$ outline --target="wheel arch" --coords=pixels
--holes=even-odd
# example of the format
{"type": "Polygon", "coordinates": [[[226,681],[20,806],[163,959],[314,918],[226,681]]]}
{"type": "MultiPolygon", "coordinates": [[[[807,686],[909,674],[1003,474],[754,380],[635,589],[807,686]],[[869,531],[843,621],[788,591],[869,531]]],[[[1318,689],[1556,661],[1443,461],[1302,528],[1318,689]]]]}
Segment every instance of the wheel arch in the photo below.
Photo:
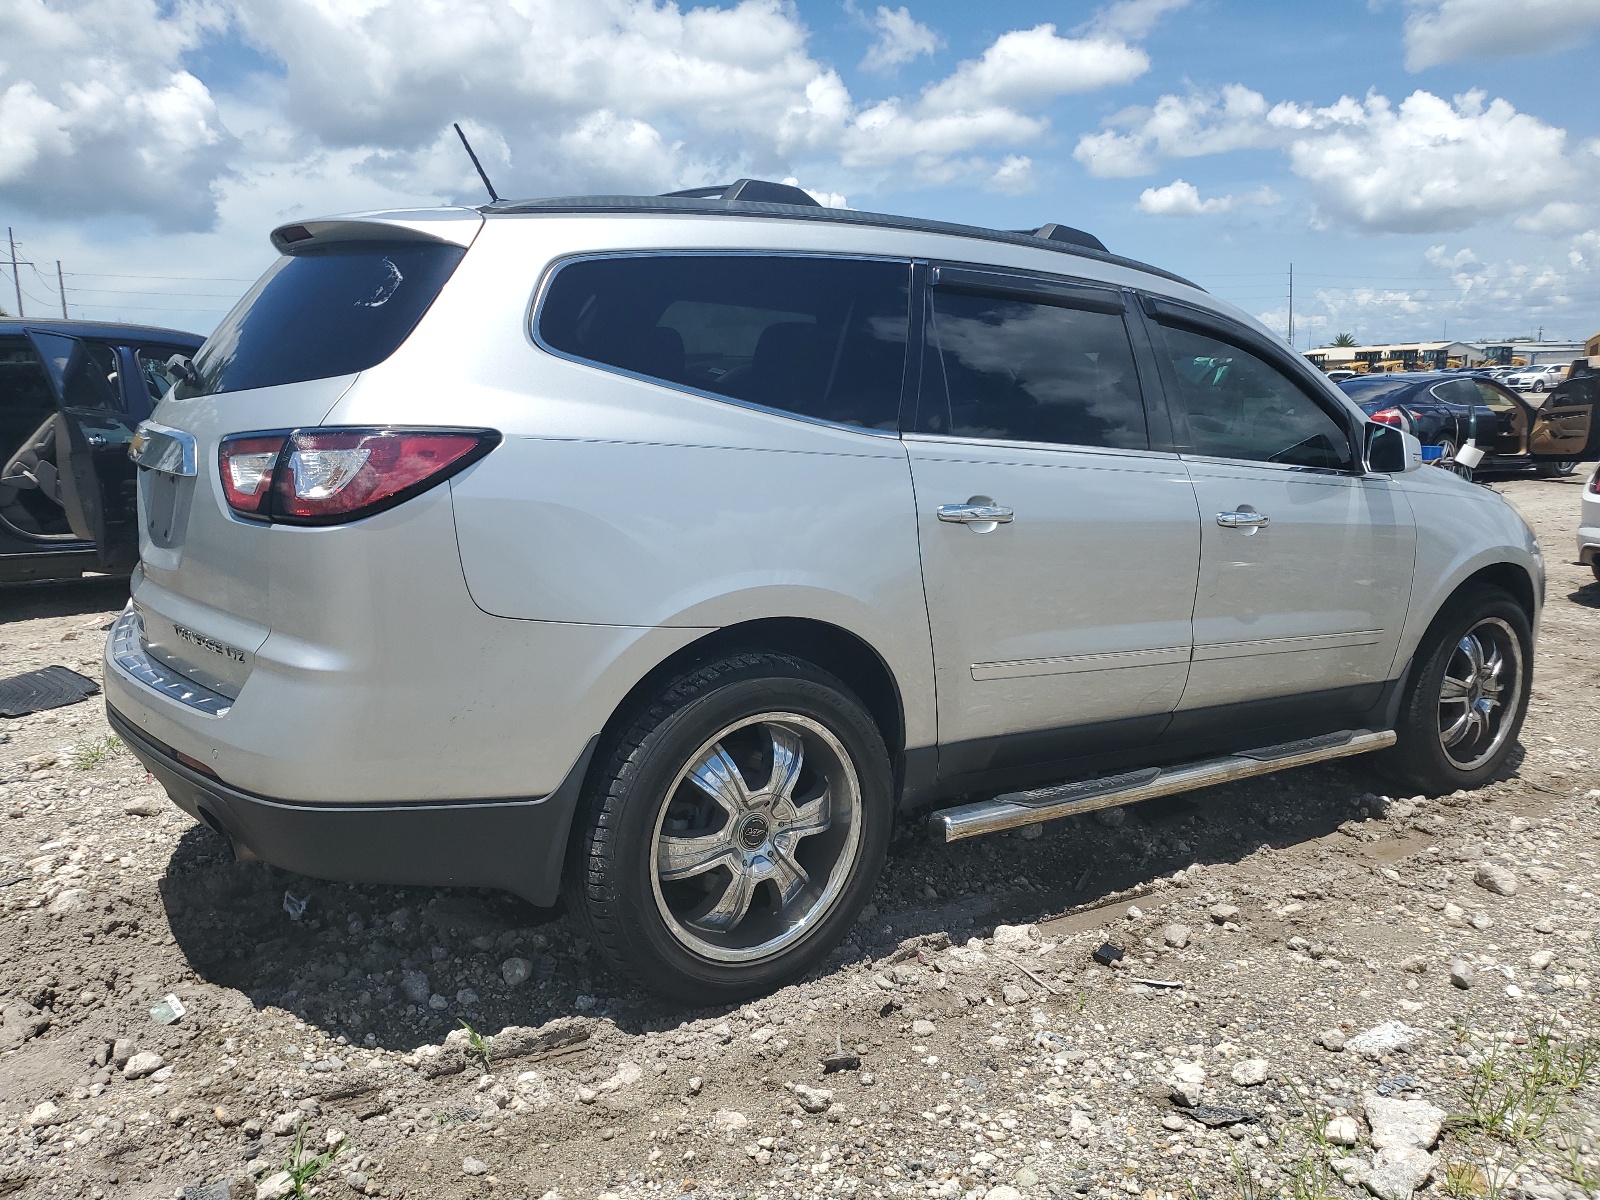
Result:
{"type": "Polygon", "coordinates": [[[1481,565],[1460,578],[1448,591],[1441,590],[1425,621],[1417,625],[1415,635],[1408,639],[1398,685],[1392,694],[1387,711],[1387,718],[1392,725],[1404,694],[1409,690],[1417,664],[1416,660],[1419,649],[1426,643],[1429,634],[1457,600],[1477,589],[1492,587],[1509,594],[1527,616],[1530,627],[1536,634],[1540,598],[1536,593],[1533,579],[1525,567],[1515,561],[1499,560],[1481,565]]]}
{"type": "Polygon", "coordinates": [[[882,654],[862,637],[836,624],[807,618],[775,617],[754,619],[719,628],[674,651],[641,677],[618,703],[600,732],[599,749],[589,767],[590,776],[604,768],[610,743],[671,679],[700,665],[738,652],[757,651],[789,654],[805,660],[840,678],[860,699],[880,731],[897,772],[906,745],[906,717],[900,684],[882,654]]]}

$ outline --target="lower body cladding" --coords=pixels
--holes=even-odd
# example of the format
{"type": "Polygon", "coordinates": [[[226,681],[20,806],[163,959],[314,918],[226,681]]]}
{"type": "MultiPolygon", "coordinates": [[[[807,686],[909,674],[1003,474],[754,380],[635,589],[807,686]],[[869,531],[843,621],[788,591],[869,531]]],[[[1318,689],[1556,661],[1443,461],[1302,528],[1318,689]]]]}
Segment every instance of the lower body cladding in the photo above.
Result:
{"type": "Polygon", "coordinates": [[[306,876],[344,882],[431,886],[479,886],[505,889],[543,907],[556,902],[569,827],[597,738],[592,739],[561,785],[548,796],[525,799],[396,803],[301,803],[256,795],[230,786],[184,763],[176,752],[149,736],[108,705],[109,725],[179,807],[229,840],[240,859],[256,859],[306,876]]]}

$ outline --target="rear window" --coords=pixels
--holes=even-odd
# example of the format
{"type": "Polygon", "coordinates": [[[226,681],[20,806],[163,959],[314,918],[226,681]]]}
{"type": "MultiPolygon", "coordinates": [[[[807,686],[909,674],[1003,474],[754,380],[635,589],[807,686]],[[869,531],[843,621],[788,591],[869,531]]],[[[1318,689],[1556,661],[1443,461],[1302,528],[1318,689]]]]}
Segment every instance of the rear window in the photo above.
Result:
{"type": "Polygon", "coordinates": [[[537,333],[547,347],[603,366],[812,418],[882,430],[896,429],[908,334],[909,263],[777,255],[660,254],[575,261],[560,269],[538,314],[537,333]]]}
{"type": "Polygon", "coordinates": [[[1404,391],[1415,385],[1415,380],[1393,375],[1380,375],[1354,378],[1340,381],[1338,387],[1359,404],[1375,402],[1396,393],[1404,391]]]}
{"type": "Polygon", "coordinates": [[[464,255],[462,247],[429,242],[359,242],[308,249],[279,259],[224,319],[194,358],[199,382],[179,387],[180,397],[238,391],[354,373],[378,364],[394,352],[416,325],[464,255]]]}

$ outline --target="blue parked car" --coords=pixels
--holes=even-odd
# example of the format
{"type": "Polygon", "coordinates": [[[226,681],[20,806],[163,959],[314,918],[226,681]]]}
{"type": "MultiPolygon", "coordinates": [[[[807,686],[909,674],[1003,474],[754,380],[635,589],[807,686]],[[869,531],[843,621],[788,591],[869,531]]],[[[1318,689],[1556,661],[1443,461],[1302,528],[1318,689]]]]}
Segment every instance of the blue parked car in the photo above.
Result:
{"type": "Polygon", "coordinates": [[[1542,406],[1535,405],[1486,375],[1439,371],[1370,375],[1344,380],[1337,385],[1358,404],[1372,420],[1411,431],[1426,446],[1440,447],[1440,464],[1452,467],[1458,449],[1472,439],[1486,454],[1477,472],[1534,470],[1540,476],[1568,476],[1579,466],[1590,422],[1600,418],[1594,409],[1600,398],[1600,381],[1575,379],[1550,393],[1542,406]]]}
{"type": "Polygon", "coordinates": [[[78,579],[86,570],[126,574],[138,560],[135,470],[126,453],[133,431],[171,384],[165,363],[174,355],[192,356],[204,339],[188,332],[131,325],[61,320],[4,318],[0,320],[0,582],[42,579],[78,579]]]}

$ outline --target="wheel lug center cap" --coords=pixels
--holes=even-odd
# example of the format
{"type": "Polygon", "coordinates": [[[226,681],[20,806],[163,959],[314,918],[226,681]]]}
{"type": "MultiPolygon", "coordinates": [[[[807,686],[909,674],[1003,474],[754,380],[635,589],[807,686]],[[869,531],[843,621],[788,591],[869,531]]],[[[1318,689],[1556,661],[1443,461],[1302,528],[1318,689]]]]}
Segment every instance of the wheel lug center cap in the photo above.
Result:
{"type": "Polygon", "coordinates": [[[771,834],[771,825],[767,817],[760,813],[750,813],[743,818],[736,832],[736,837],[741,847],[748,851],[756,851],[766,844],[771,834]]]}

